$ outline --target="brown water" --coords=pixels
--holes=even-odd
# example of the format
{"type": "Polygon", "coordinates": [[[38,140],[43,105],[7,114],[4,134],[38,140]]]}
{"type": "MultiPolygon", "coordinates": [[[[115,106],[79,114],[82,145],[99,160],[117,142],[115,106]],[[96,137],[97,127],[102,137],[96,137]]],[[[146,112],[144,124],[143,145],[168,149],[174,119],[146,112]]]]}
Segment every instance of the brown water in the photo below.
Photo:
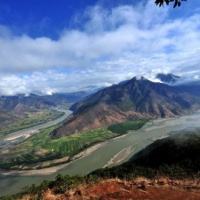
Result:
{"type": "Polygon", "coordinates": [[[108,143],[94,151],[89,155],[76,160],[68,164],[62,169],[51,175],[40,177],[30,176],[26,177],[6,176],[0,176],[0,194],[1,196],[9,194],[13,194],[19,192],[24,185],[29,185],[34,183],[37,184],[41,183],[44,180],[52,180],[59,173],[65,175],[79,175],[83,176],[96,169],[101,168],[110,163],[114,161],[118,160],[122,158],[124,152],[124,158],[123,162],[128,160],[132,156],[139,151],[154,141],[154,139],[159,139],[160,137],[164,137],[179,131],[189,128],[200,127],[200,112],[186,116],[184,116],[173,118],[160,119],[149,122],[143,127],[139,130],[135,131],[130,131],[125,137],[121,137],[109,140],[108,143]],[[127,152],[131,153],[127,157],[127,152]]]}

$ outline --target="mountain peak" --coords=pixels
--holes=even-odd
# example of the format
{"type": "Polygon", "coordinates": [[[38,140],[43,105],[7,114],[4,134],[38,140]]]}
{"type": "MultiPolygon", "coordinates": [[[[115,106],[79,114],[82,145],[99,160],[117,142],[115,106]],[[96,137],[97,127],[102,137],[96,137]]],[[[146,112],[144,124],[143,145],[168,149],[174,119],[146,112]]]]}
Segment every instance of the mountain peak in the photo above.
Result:
{"type": "Polygon", "coordinates": [[[75,133],[75,132],[86,131],[114,124],[120,123],[127,119],[155,118],[160,117],[169,117],[177,115],[188,111],[192,109],[194,104],[200,104],[200,96],[193,97],[191,93],[192,90],[187,90],[187,88],[175,87],[169,86],[169,85],[152,82],[142,76],[138,77],[134,77],[117,85],[112,86],[99,91],[98,92],[87,97],[83,100],[71,106],[70,109],[74,111],[66,123],[52,134],[53,136],[57,137],[65,135],[69,135],[75,133]]]}
{"type": "Polygon", "coordinates": [[[149,80],[144,77],[139,75],[134,77],[133,76],[133,80],[149,80]]]}
{"type": "Polygon", "coordinates": [[[166,74],[160,73],[158,74],[157,74],[156,78],[157,78],[161,81],[165,83],[172,84],[172,83],[176,83],[177,82],[180,77],[181,79],[181,77],[170,73],[166,74]]]}

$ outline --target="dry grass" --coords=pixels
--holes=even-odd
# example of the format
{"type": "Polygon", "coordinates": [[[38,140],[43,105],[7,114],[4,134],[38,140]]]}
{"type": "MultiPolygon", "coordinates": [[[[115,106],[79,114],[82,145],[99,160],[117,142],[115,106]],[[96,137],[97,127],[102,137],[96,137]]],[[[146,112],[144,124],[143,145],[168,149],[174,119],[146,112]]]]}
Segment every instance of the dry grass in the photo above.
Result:
{"type": "Polygon", "coordinates": [[[179,200],[177,199],[186,200],[196,200],[200,199],[200,186],[199,181],[187,180],[178,181],[174,180],[171,180],[167,178],[162,177],[155,180],[151,180],[144,178],[138,178],[134,180],[130,181],[126,181],[118,179],[113,179],[102,181],[96,184],[82,186],[68,192],[67,195],[69,200],[92,199],[112,200],[115,199],[123,200],[132,199],[142,200],[147,199],[155,200],[159,199],[168,200],[179,200]]]}
{"type": "MultiPolygon", "coordinates": [[[[165,200],[200,200],[200,180],[172,180],[168,178],[162,177],[158,179],[152,180],[140,177],[131,181],[122,180],[118,179],[113,179],[103,180],[97,183],[90,184],[80,185],[74,189],[65,192],[65,194],[54,194],[51,190],[47,190],[43,195],[42,199],[45,200],[115,200],[113,199],[125,200],[129,199],[134,200],[156,200],[160,199],[165,200]]],[[[25,196],[22,200],[33,200],[34,197],[25,196]]]]}

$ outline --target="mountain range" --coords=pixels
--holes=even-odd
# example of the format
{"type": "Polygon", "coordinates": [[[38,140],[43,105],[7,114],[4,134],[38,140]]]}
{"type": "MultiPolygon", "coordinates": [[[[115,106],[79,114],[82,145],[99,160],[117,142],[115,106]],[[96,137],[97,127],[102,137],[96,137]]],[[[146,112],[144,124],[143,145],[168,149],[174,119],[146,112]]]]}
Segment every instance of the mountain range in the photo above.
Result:
{"type": "Polygon", "coordinates": [[[93,129],[119,123],[128,120],[147,118],[156,118],[171,117],[191,112],[200,107],[200,85],[186,85],[172,86],[167,84],[152,82],[143,77],[139,78],[135,77],[130,80],[108,87],[88,96],[71,106],[73,113],[63,125],[52,133],[52,137],[57,137],[74,134],[74,133],[93,129]]]}
{"type": "Polygon", "coordinates": [[[0,129],[4,129],[8,124],[15,124],[13,123],[27,117],[27,112],[33,112],[38,111],[49,108],[59,106],[61,105],[65,107],[71,103],[78,101],[87,95],[89,94],[86,92],[80,91],[82,92],[67,93],[61,94],[57,94],[41,96],[35,94],[31,94],[28,96],[21,94],[13,96],[0,96],[0,129]]]}
{"type": "Polygon", "coordinates": [[[25,111],[31,111],[37,109],[42,109],[52,107],[54,107],[61,104],[72,103],[76,102],[80,100],[84,97],[88,95],[88,93],[83,91],[78,92],[70,93],[57,94],[41,96],[35,94],[31,94],[28,96],[21,94],[14,96],[0,96],[0,111],[6,111],[18,113],[25,111]]]}

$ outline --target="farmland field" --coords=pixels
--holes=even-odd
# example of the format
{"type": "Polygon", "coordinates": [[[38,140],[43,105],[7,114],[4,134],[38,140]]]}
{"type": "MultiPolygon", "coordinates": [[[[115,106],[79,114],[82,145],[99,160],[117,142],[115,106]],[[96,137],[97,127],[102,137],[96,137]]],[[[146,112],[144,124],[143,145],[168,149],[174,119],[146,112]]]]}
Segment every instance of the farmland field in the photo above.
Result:
{"type": "Polygon", "coordinates": [[[118,133],[125,134],[127,131],[132,130],[136,130],[141,128],[148,120],[149,119],[145,119],[141,120],[133,121],[128,121],[128,120],[124,122],[117,124],[109,126],[108,129],[109,130],[113,132],[118,133]]]}
{"type": "MultiPolygon", "coordinates": [[[[9,123],[4,126],[0,128],[0,137],[10,133],[13,132],[31,127],[56,119],[64,115],[64,112],[60,112],[55,110],[50,109],[47,109],[43,110],[35,112],[27,112],[23,118],[15,119],[15,121],[10,121],[13,123],[9,123]]],[[[0,119],[1,121],[4,120],[5,122],[6,118],[5,120],[2,116],[0,119]]]]}
{"type": "MultiPolygon", "coordinates": [[[[40,162],[67,157],[71,158],[78,153],[83,150],[97,143],[102,142],[120,135],[119,133],[115,133],[111,131],[106,127],[88,131],[81,132],[76,134],[55,139],[52,139],[49,134],[56,128],[59,126],[57,125],[41,131],[40,133],[33,136],[24,142],[16,146],[4,151],[0,153],[0,168],[13,169],[18,169],[20,164],[20,169],[24,169],[22,165],[27,165],[40,162]]],[[[141,122],[140,120],[135,122],[135,128],[136,124],[140,124],[141,122]]]]}

